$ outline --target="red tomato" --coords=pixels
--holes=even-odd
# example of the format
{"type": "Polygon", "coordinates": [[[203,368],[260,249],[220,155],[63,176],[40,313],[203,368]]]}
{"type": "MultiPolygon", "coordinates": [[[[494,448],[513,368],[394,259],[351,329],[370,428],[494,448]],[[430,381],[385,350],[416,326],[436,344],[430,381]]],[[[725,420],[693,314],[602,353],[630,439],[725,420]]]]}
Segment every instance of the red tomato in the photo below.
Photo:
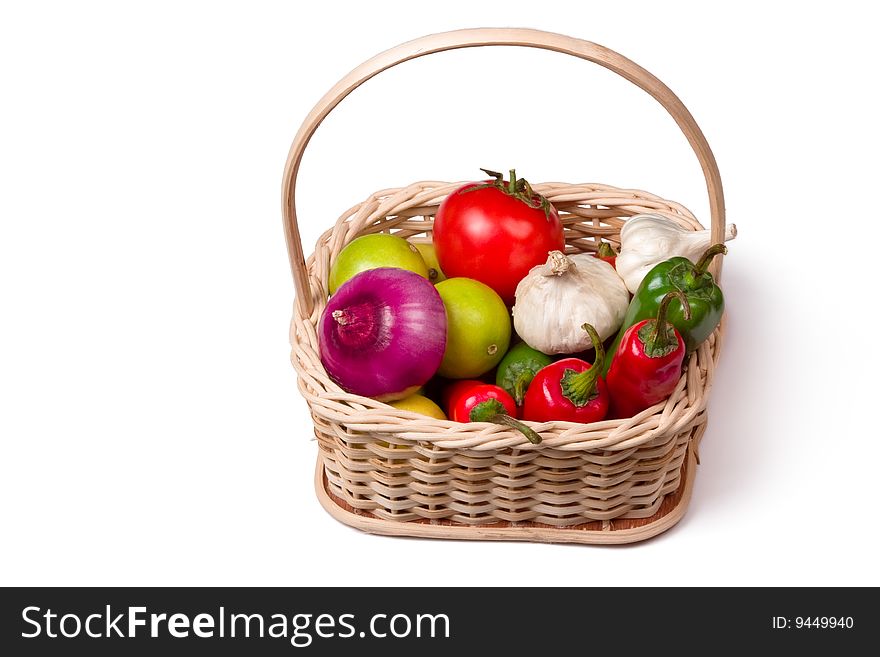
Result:
{"type": "Polygon", "coordinates": [[[524,179],[516,180],[514,171],[510,172],[511,181],[504,181],[500,173],[485,171],[495,177],[494,181],[467,184],[450,194],[437,209],[433,229],[433,241],[440,266],[447,277],[465,277],[477,280],[492,288],[510,306],[514,304],[516,286],[532,267],[546,262],[548,252],[554,250],[564,251],[563,228],[556,209],[543,197],[535,193],[524,179]]]}

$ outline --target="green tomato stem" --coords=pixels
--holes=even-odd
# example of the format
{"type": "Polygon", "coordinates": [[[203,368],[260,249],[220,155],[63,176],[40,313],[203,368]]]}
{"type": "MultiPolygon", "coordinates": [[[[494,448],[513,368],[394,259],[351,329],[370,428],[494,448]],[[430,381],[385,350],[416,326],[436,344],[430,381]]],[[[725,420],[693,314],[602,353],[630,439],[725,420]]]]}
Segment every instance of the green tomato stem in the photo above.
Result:
{"type": "Polygon", "coordinates": [[[513,197],[534,209],[540,209],[545,213],[545,217],[549,222],[552,205],[544,196],[533,191],[529,183],[524,179],[517,179],[515,169],[509,169],[509,180],[505,182],[502,174],[482,167],[481,171],[494,178],[494,182],[475,184],[461,193],[471,192],[486,188],[493,187],[513,197]]]}

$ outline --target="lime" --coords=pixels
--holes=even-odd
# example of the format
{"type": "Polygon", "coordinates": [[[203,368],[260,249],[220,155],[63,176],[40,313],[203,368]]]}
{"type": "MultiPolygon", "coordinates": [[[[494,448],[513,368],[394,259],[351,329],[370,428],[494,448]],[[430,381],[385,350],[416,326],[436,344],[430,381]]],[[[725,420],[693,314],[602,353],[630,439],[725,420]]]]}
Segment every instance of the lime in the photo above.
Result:
{"type": "Polygon", "coordinates": [[[363,271],[384,267],[392,267],[410,270],[428,279],[428,268],[417,248],[402,238],[394,235],[380,233],[360,236],[344,247],[332,264],[328,282],[331,295],[346,281],[363,271]]]}
{"type": "Polygon", "coordinates": [[[425,396],[418,394],[414,394],[404,399],[388,403],[398,409],[421,414],[430,417],[442,420],[448,419],[441,408],[434,402],[425,396]]]}
{"type": "Polygon", "coordinates": [[[441,269],[437,258],[435,248],[432,242],[426,242],[412,241],[423,258],[428,268],[429,276],[429,280],[435,284],[446,280],[447,278],[441,269]]]}
{"type": "Polygon", "coordinates": [[[447,315],[447,338],[446,349],[438,373],[442,376],[455,379],[479,377],[497,365],[507,351],[511,335],[511,320],[509,312],[500,296],[486,285],[471,278],[451,278],[437,284],[436,288],[444,303],[447,315]]]}

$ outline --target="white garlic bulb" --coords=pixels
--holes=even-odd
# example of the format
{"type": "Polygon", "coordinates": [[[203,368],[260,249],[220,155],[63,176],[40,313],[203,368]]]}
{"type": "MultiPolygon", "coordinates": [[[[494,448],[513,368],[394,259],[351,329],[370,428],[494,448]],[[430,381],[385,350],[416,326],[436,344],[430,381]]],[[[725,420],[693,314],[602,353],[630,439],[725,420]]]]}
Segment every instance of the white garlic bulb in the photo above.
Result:
{"type": "MultiPolygon", "coordinates": [[[[659,263],[676,256],[683,256],[696,263],[704,252],[712,245],[710,230],[694,231],[681,227],[671,219],[657,214],[640,214],[628,219],[620,232],[621,248],[616,260],[617,272],[625,282],[630,292],[636,293],[642,281],[651,269],[659,263]]],[[[725,229],[724,242],[736,238],[737,231],[735,224],[728,224],[725,229]]]]}
{"type": "Polygon", "coordinates": [[[551,251],[545,264],[534,267],[517,286],[513,320],[516,332],[529,346],[547,354],[567,354],[580,352],[592,347],[592,340],[582,327],[584,323],[592,324],[603,340],[617,332],[623,321],[629,302],[629,294],[623,281],[609,263],[586,253],[567,256],[559,251],[551,251]]]}

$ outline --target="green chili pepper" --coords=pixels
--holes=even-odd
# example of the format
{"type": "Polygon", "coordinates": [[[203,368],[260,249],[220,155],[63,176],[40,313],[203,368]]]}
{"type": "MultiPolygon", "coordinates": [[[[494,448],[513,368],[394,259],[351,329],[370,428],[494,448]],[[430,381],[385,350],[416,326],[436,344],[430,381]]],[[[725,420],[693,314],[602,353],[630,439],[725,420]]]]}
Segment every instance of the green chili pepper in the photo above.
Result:
{"type": "Polygon", "coordinates": [[[552,362],[551,357],[530,347],[530,346],[523,342],[516,345],[510,349],[499,364],[496,374],[496,385],[502,388],[512,396],[518,406],[522,405],[526,389],[538,371],[552,362]]]}
{"type": "Polygon", "coordinates": [[[724,307],[723,293],[707,269],[715,255],[728,253],[724,244],[714,244],[704,253],[696,265],[685,257],[674,257],[658,264],[650,270],[640,285],[629,305],[622,326],[608,352],[610,357],[606,359],[606,373],[610,366],[625,331],[633,325],[643,320],[655,317],[661,302],[668,293],[678,290],[685,294],[690,306],[691,320],[685,319],[680,303],[672,304],[668,310],[667,319],[682,335],[688,355],[710,336],[720,322],[724,307]]]}

